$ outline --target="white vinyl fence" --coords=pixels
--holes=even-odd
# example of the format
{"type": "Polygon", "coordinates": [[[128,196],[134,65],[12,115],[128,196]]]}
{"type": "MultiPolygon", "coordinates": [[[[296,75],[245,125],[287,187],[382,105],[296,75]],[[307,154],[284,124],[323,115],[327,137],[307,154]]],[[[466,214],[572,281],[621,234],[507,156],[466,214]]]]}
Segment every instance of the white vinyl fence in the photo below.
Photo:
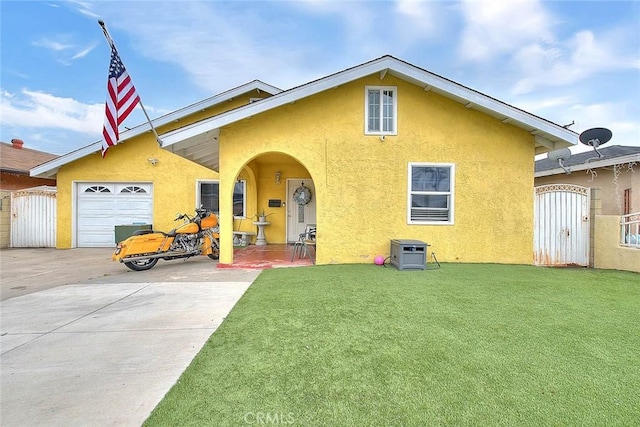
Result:
{"type": "Polygon", "coordinates": [[[10,247],[56,247],[56,187],[38,187],[38,188],[15,191],[11,193],[11,224],[10,247]]]}

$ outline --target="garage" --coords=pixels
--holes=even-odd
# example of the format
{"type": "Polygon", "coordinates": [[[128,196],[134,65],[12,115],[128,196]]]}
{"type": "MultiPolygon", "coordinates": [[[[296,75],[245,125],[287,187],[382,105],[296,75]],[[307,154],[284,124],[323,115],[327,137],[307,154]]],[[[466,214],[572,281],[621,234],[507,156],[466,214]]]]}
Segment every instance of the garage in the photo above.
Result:
{"type": "Polygon", "coordinates": [[[76,187],[77,200],[76,219],[76,247],[115,247],[115,226],[120,225],[143,224],[152,224],[153,200],[153,185],[149,183],[120,183],[99,182],[95,183],[78,183],[76,187]]]}

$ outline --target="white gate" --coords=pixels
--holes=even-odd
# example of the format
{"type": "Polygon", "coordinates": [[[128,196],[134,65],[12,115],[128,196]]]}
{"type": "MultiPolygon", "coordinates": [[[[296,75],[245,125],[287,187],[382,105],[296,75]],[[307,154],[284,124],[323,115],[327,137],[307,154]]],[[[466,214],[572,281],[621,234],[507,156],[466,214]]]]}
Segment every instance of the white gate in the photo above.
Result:
{"type": "Polygon", "coordinates": [[[11,224],[10,247],[55,247],[56,243],[56,190],[53,186],[15,191],[11,193],[11,224]]]}
{"type": "Polygon", "coordinates": [[[538,265],[572,265],[589,266],[589,213],[590,201],[589,188],[567,184],[551,184],[535,188],[534,263],[538,265]]]}

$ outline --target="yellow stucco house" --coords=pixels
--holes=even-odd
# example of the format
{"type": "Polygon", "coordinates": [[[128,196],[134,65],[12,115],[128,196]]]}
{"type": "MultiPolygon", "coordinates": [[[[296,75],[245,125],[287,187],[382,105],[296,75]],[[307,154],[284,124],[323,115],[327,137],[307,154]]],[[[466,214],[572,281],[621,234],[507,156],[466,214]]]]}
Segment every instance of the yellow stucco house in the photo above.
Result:
{"type": "MultiPolygon", "coordinates": [[[[129,191],[151,191],[152,219],[154,228],[169,229],[176,211],[192,209],[203,200],[198,181],[216,183],[221,229],[221,264],[233,263],[233,230],[256,231],[252,216],[263,209],[269,214],[265,235],[268,243],[292,243],[307,224],[317,224],[317,264],[371,262],[376,255],[388,256],[391,239],[413,239],[427,242],[440,261],[465,262],[532,263],[534,155],[576,144],[579,136],[570,130],[396,58],[387,55],[285,91],[254,82],[209,108],[189,108],[153,122],[160,134],[161,148],[145,124],[122,135],[125,143],[110,149],[106,160],[99,158],[100,142],[32,170],[32,176],[58,176],[58,248],[81,246],[78,199],[89,183],[96,192],[104,184],[129,191]]],[[[124,207],[120,215],[133,215],[124,207]]]]}

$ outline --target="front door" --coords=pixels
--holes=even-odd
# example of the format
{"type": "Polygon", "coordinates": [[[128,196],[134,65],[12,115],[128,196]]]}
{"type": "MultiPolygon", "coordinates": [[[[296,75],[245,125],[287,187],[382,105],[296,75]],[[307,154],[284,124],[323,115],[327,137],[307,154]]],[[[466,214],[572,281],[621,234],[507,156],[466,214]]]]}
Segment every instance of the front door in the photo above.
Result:
{"type": "Polygon", "coordinates": [[[315,188],[312,180],[308,179],[298,179],[287,179],[287,242],[293,242],[297,241],[300,234],[305,232],[305,228],[307,224],[316,224],[316,205],[315,188]],[[306,195],[310,196],[307,203],[306,195]]]}

